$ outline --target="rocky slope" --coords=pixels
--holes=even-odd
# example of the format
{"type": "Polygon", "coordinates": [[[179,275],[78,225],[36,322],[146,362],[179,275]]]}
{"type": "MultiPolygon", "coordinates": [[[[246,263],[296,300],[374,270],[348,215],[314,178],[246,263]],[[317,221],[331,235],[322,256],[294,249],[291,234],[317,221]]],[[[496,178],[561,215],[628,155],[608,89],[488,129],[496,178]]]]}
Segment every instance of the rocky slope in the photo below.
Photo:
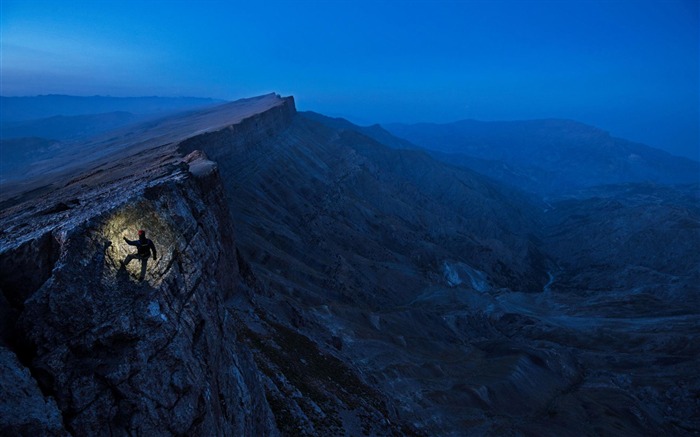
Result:
{"type": "MultiPolygon", "coordinates": [[[[593,311],[606,303],[605,296],[589,302],[568,293],[535,295],[509,292],[550,290],[563,284],[563,273],[552,263],[550,274],[559,276],[549,283],[509,281],[488,265],[488,251],[478,250],[459,236],[468,232],[476,242],[487,236],[512,250],[513,234],[524,236],[538,224],[529,214],[539,205],[526,203],[522,196],[497,187],[474,174],[439,164],[421,153],[385,149],[351,126],[319,124],[296,118],[284,134],[256,145],[255,150],[235,149],[220,158],[233,194],[232,209],[243,234],[240,245],[275,296],[259,300],[268,313],[286,314],[308,336],[335,346],[351,361],[358,364],[392,398],[400,414],[428,433],[450,434],[466,427],[478,434],[517,432],[563,435],[576,426],[592,433],[619,427],[633,434],[661,432],[674,420],[684,426],[683,411],[659,413],[662,397],[673,392],[676,399],[692,399],[694,387],[688,378],[680,391],[669,376],[689,376],[695,350],[674,351],[674,335],[693,337],[697,316],[686,306],[681,317],[658,337],[659,364],[670,354],[680,363],[676,366],[658,365],[658,382],[646,376],[638,384],[601,386],[601,378],[624,378],[627,371],[650,368],[642,351],[625,365],[609,368],[600,357],[624,352],[628,342],[636,344],[670,321],[615,322],[620,303],[610,298],[611,311],[593,311]],[[603,347],[601,334],[589,330],[596,325],[625,339],[603,347]],[[657,394],[649,408],[638,394],[654,390],[657,394]],[[466,183],[456,185],[473,189],[456,189],[449,181],[454,177],[466,183]],[[579,413],[594,408],[592,420],[579,413]],[[583,353],[594,346],[601,352],[583,353]],[[478,220],[481,213],[490,224],[478,220]]],[[[566,250],[550,248],[556,256],[525,269],[533,274],[553,260],[564,263],[566,250]]],[[[491,250],[496,258],[514,266],[506,251],[491,250]]],[[[569,255],[568,272],[578,269],[575,252],[569,255]]],[[[580,231],[571,244],[585,244],[588,237],[580,231]]],[[[614,278],[618,270],[599,271],[600,276],[614,278]]],[[[682,279],[682,288],[692,284],[693,274],[682,279]]],[[[588,231],[597,234],[601,230],[593,225],[588,231]]],[[[687,244],[678,253],[689,253],[687,244]]]]}
{"type": "Polygon", "coordinates": [[[644,304],[634,307],[633,313],[640,315],[644,310],[660,315],[666,306],[691,308],[700,303],[697,285],[700,284],[700,221],[700,189],[695,185],[669,187],[650,184],[626,184],[615,186],[603,186],[585,190],[551,203],[545,215],[548,224],[543,235],[543,242],[547,252],[558,260],[560,273],[555,283],[558,289],[569,292],[592,294],[614,293],[624,290],[635,290],[635,296],[654,298],[659,303],[651,305],[643,299],[644,304]]]}
{"type": "Polygon", "coordinates": [[[295,112],[293,99],[267,95],[143,126],[137,131],[87,141],[81,163],[75,150],[66,150],[45,174],[10,188],[4,196],[0,240],[0,321],[0,432],[4,434],[309,435],[691,435],[700,429],[696,366],[698,354],[697,267],[692,249],[700,234],[696,191],[657,187],[606,187],[547,205],[467,169],[443,163],[418,150],[400,150],[402,142],[376,127],[364,130],[295,112]],[[121,270],[119,263],[129,249],[120,238],[134,235],[137,228],[146,228],[158,246],[159,260],[148,263],[146,280],[139,282],[136,262],[121,270]],[[636,256],[653,253],[665,242],[674,246],[656,257],[636,256]],[[646,213],[648,221],[625,226],[646,213]]]}

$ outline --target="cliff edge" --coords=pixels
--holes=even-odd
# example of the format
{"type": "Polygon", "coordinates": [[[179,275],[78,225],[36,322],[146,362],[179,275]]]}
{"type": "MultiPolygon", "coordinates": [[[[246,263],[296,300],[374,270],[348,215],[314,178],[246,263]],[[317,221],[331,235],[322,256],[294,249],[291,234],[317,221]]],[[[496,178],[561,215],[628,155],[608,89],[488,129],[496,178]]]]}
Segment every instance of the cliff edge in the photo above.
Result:
{"type": "MultiPolygon", "coordinates": [[[[197,151],[182,157],[173,141],[156,146],[158,135],[142,136],[146,143],[119,148],[84,174],[60,183],[65,185],[3,210],[0,250],[0,311],[3,320],[0,341],[0,432],[4,435],[275,435],[276,427],[250,352],[237,338],[234,320],[224,302],[235,293],[238,270],[233,227],[227,210],[216,164],[197,151]],[[125,267],[119,263],[133,250],[122,238],[136,239],[136,229],[146,229],[157,246],[158,258],[147,262],[145,279],[139,280],[141,264],[138,260],[125,267]]],[[[200,114],[205,130],[230,126],[285,102],[267,95],[243,105],[223,105],[213,117],[200,114]]],[[[182,135],[170,130],[169,139],[182,135]]]]}
{"type": "Polygon", "coordinates": [[[24,182],[4,186],[0,241],[0,435],[249,435],[366,433],[387,435],[398,429],[384,397],[365,383],[359,373],[326,349],[255,305],[255,293],[268,293],[238,249],[230,209],[216,156],[207,156],[198,146],[226,140],[218,154],[243,147],[255,154],[256,146],[277,136],[288,127],[296,113],[293,99],[272,94],[164,119],[86,142],[79,150],[66,151],[40,173],[31,172],[24,182]],[[121,264],[135,249],[123,240],[135,240],[140,228],[155,242],[158,258],[121,264]]]}

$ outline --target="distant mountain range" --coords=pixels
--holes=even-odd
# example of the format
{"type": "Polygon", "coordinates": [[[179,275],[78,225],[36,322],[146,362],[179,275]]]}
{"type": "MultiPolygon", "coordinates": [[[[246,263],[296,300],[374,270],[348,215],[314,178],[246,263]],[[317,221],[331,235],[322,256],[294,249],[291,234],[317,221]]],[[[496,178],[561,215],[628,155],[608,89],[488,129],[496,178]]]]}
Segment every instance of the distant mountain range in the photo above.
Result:
{"type": "Polygon", "coordinates": [[[152,121],[180,112],[201,109],[223,103],[219,100],[199,98],[136,97],[130,98],[96,96],[86,97],[59,95],[45,95],[32,97],[0,97],[0,182],[12,178],[21,177],[30,163],[50,159],[56,152],[65,148],[62,143],[80,141],[127,126],[152,121]]]}
{"type": "Polygon", "coordinates": [[[119,111],[106,113],[70,116],[56,115],[51,117],[3,124],[0,128],[0,134],[3,140],[30,137],[38,137],[59,140],[72,139],[90,136],[108,130],[120,127],[137,121],[142,118],[130,112],[119,111]]]}
{"type": "Polygon", "coordinates": [[[606,132],[597,128],[570,120],[546,119],[542,120],[486,122],[467,120],[444,124],[391,124],[384,126],[392,134],[428,150],[437,158],[445,162],[470,168],[507,184],[544,195],[557,195],[592,186],[632,182],[646,182],[668,184],[696,183],[700,181],[700,163],[687,158],[674,156],[664,151],[611,136],[606,132]]]}
{"type": "Polygon", "coordinates": [[[91,96],[47,95],[39,96],[15,97],[0,96],[0,121],[2,125],[21,121],[34,120],[58,116],[68,117],[82,115],[91,115],[118,112],[127,112],[139,115],[156,115],[203,107],[223,103],[223,101],[209,98],[179,97],[125,97],[91,96]]]}

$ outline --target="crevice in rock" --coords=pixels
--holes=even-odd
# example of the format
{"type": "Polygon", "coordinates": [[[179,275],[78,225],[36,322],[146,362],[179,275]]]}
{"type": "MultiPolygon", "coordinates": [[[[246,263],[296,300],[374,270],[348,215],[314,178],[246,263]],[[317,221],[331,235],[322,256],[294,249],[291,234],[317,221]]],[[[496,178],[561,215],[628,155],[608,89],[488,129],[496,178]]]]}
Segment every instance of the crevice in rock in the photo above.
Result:
{"type": "Polygon", "coordinates": [[[244,258],[238,248],[236,248],[236,258],[239,270],[240,277],[242,278],[245,284],[253,290],[260,291],[260,287],[257,280],[252,268],[248,262],[244,258]]]}
{"type": "Polygon", "coordinates": [[[13,351],[22,365],[28,369],[45,397],[55,397],[53,376],[48,372],[36,366],[34,362],[37,355],[37,348],[34,342],[30,341],[17,324],[19,318],[24,309],[24,304],[51,276],[55,265],[59,258],[61,246],[50,231],[42,235],[26,242],[15,248],[0,254],[0,288],[2,295],[0,299],[0,313],[3,317],[2,326],[0,330],[0,339],[9,349],[13,351]]]}
{"type": "Polygon", "coordinates": [[[26,357],[20,357],[19,352],[17,355],[20,360],[30,371],[33,379],[36,381],[39,388],[44,396],[56,398],[55,381],[54,375],[50,372],[37,366],[31,364],[36,356],[36,350],[32,348],[32,350],[27,352],[26,357]]]}
{"type": "Polygon", "coordinates": [[[28,241],[13,250],[6,251],[0,255],[0,270],[2,274],[0,278],[0,288],[5,298],[12,308],[20,312],[24,309],[24,302],[36,292],[51,276],[54,267],[59,258],[61,245],[54,237],[50,231],[38,237],[28,241]]]}
{"type": "Polygon", "coordinates": [[[207,410],[207,406],[208,402],[205,398],[201,393],[198,399],[197,411],[199,412],[192,422],[189,428],[184,435],[197,435],[196,429],[200,424],[204,422],[206,416],[207,410]]]}
{"type": "Polygon", "coordinates": [[[179,325],[183,312],[194,295],[202,282],[202,277],[198,276],[188,292],[187,293],[182,300],[180,308],[178,309],[176,318],[179,325]]]}
{"type": "Polygon", "coordinates": [[[0,345],[9,345],[16,336],[15,333],[15,326],[19,316],[19,312],[9,304],[6,299],[3,290],[0,289],[0,345]]]}
{"type": "Polygon", "coordinates": [[[180,258],[180,254],[179,250],[176,248],[172,250],[170,259],[162,273],[159,274],[159,277],[164,278],[171,269],[173,265],[176,261],[178,262],[178,266],[181,266],[180,258]]]}
{"type": "Polygon", "coordinates": [[[192,339],[193,346],[197,346],[198,345],[204,330],[204,327],[206,323],[205,320],[201,320],[196,324],[192,339]]]}

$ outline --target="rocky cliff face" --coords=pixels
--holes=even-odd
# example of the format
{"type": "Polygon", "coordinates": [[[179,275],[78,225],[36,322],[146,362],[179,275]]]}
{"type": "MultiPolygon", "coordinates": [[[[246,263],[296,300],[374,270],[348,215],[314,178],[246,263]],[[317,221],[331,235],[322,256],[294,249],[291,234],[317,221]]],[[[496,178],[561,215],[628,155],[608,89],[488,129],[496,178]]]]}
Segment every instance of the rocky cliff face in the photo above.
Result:
{"type": "MultiPolygon", "coordinates": [[[[281,433],[336,434],[341,432],[383,434],[402,429],[384,395],[369,387],[356,370],[316,343],[255,306],[256,293],[268,293],[238,249],[218,165],[190,146],[217,138],[217,129],[202,129],[206,132],[188,136],[185,129],[180,140],[160,146],[123,148],[81,176],[69,173],[51,183],[62,188],[30,193],[2,212],[3,233],[0,250],[2,335],[0,345],[1,362],[0,431],[5,435],[274,435],[281,433]],[[157,246],[158,258],[147,262],[143,281],[139,259],[124,267],[119,263],[133,250],[122,238],[136,239],[136,229],[146,229],[157,246]]],[[[253,148],[260,139],[276,136],[285,128],[294,112],[293,100],[266,96],[223,108],[212,118],[243,147],[253,148]]],[[[201,129],[212,116],[197,114],[193,123],[201,129]]]]}
{"type": "Polygon", "coordinates": [[[178,162],[171,150],[161,150],[143,158],[161,160],[157,165],[144,164],[134,176],[102,182],[89,191],[71,188],[35,202],[36,208],[50,207],[40,213],[4,217],[13,224],[5,232],[0,260],[6,325],[2,335],[3,377],[14,376],[12,385],[3,384],[1,424],[2,434],[39,435],[124,435],[137,434],[220,435],[269,434],[276,429],[249,351],[238,342],[234,320],[223,303],[234,293],[237,270],[233,232],[215,164],[195,155],[178,162]],[[125,268],[119,265],[131,248],[121,238],[135,239],[135,230],[146,228],[157,242],[158,259],[148,261],[146,279],[139,281],[140,262],[133,262],[125,268]]]}

